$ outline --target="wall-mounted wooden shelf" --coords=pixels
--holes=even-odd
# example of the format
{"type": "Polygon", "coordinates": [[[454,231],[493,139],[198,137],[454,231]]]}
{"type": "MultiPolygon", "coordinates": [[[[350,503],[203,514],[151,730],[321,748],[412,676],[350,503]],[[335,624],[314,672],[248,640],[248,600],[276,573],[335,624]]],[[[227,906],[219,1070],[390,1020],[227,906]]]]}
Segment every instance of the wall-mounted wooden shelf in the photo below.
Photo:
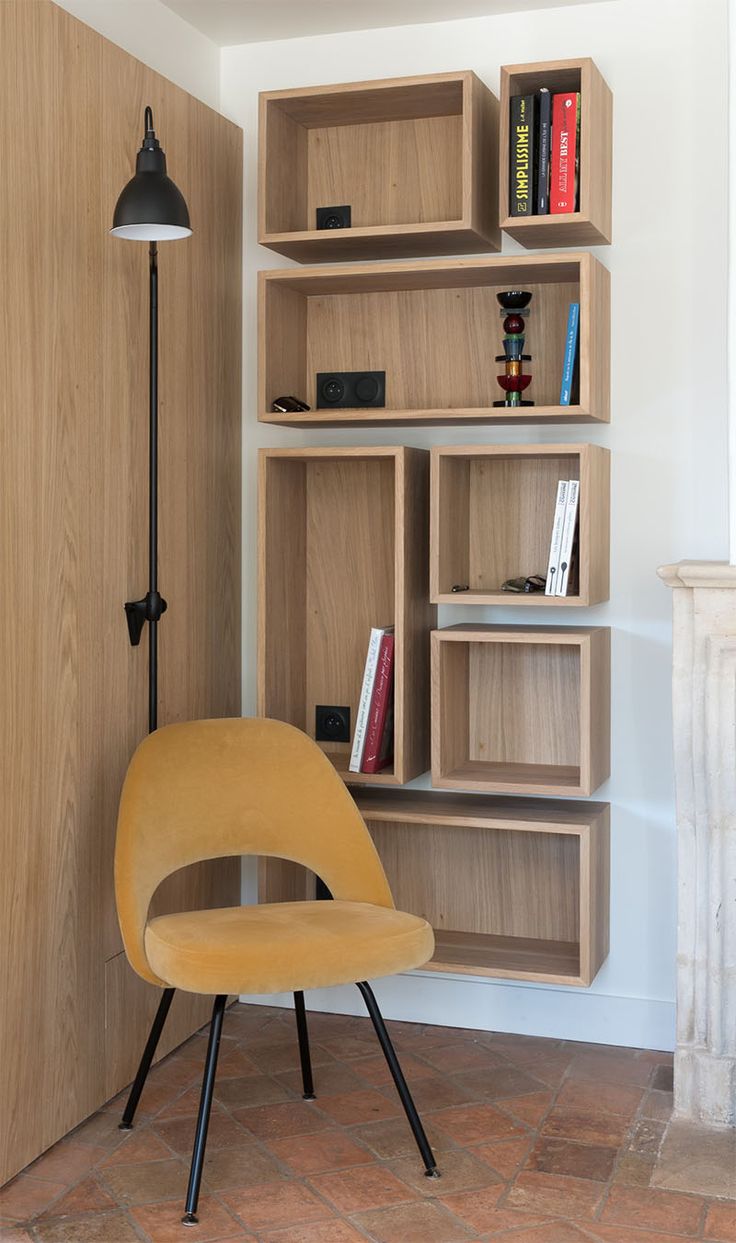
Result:
{"type": "Polygon", "coordinates": [[[431,449],[430,596],[437,603],[548,607],[596,604],[609,598],[610,455],[607,450],[587,444],[438,446],[431,449]],[[559,479],[580,479],[578,582],[578,594],[561,597],[503,592],[500,585],[509,578],[546,573],[557,486],[559,479]],[[468,591],[452,592],[454,585],[470,587],[468,591]]]}
{"type": "Polygon", "coordinates": [[[290,722],[314,738],[316,705],[349,707],[354,727],[371,626],[395,625],[395,742],[393,767],[372,776],[348,772],[350,743],[321,744],[346,781],[373,784],[403,784],[428,769],[429,733],[429,631],[434,622],[434,610],[428,600],[428,452],[399,446],[372,448],[261,449],[259,467],[259,601],[258,714],[290,722]]]}
{"type": "Polygon", "coordinates": [[[424,792],[355,791],[355,797],[381,857],[398,908],[426,917],[435,930],[436,954],[426,969],[567,984],[589,985],[608,953],[609,807],[604,803],[545,801],[424,792]]]}
{"type": "Polygon", "coordinates": [[[611,211],[612,195],[612,98],[610,89],[591,58],[582,58],[501,67],[499,169],[499,214],[502,229],[523,246],[534,249],[547,247],[600,245],[610,243],[612,235],[611,211]],[[581,96],[579,210],[569,214],[516,217],[509,216],[509,151],[510,123],[509,103],[511,96],[536,92],[545,86],[552,92],[578,91],[581,96]]]}
{"type": "Polygon", "coordinates": [[[609,421],[610,292],[608,271],[588,253],[535,256],[517,256],[277,270],[259,273],[259,420],[291,426],[320,426],[393,424],[558,423],[609,421]],[[527,392],[535,407],[493,408],[501,393],[495,356],[502,351],[503,323],[495,294],[510,288],[530,290],[533,294],[524,350],[531,354],[532,383],[527,392]],[[333,371],[386,370],[386,408],[315,410],[315,373],[333,371]],[[580,302],[579,401],[577,405],[558,405],[569,303],[580,302]],[[298,414],[271,414],[272,400],[286,394],[305,400],[312,409],[298,414]]]}
{"type": "Polygon", "coordinates": [[[492,792],[549,795],[590,796],[610,774],[610,632],[608,628],[460,625],[432,632],[432,782],[435,787],[492,792]]]}
{"type": "MultiPolygon", "coordinates": [[[[424,970],[571,985],[589,986],[609,952],[609,806],[605,803],[510,798],[361,788],[352,791],[382,859],[397,906],[428,919],[435,931],[436,953],[424,970]]],[[[259,873],[259,901],[313,900],[315,893],[315,876],[302,868],[273,859],[261,859],[259,873]]]]}
{"type": "Polygon", "coordinates": [[[261,93],[259,152],[259,242],[301,263],[432,254],[482,253],[501,249],[497,212],[498,100],[471,71],[261,93]],[[351,205],[351,228],[316,230],[317,207],[351,205]]]}

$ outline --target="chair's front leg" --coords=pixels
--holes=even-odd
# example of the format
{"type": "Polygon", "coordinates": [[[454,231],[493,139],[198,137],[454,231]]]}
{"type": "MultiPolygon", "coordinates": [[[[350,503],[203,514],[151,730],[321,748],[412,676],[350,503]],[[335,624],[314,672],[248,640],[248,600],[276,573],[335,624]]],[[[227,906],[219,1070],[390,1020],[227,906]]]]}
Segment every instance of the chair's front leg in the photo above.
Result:
{"type": "Polygon", "coordinates": [[[146,1079],[171,1005],[175,990],[174,988],[166,988],[163,993],[149,1035],[136,1076],[131,1088],[122,1119],[119,1125],[120,1129],[132,1129],[133,1120],[146,1079]]]}
{"type": "Polygon", "coordinates": [[[372,989],[367,982],[358,982],[357,986],[363,995],[370,1016],[415,1139],[425,1166],[426,1177],[440,1177],[434,1156],[387,1030],[372,989]]]}
{"type": "Polygon", "coordinates": [[[294,1001],[303,1086],[303,1100],[315,1100],[308,1030],[303,992],[299,991],[294,993],[294,1001]]]}
{"type": "Polygon", "coordinates": [[[210,1029],[200,1101],[184,1215],[182,1219],[183,1224],[189,1226],[197,1224],[198,1220],[196,1213],[198,1203],[217,1064],[224,1012],[227,1001],[227,995],[219,995],[215,998],[210,1029]]]}

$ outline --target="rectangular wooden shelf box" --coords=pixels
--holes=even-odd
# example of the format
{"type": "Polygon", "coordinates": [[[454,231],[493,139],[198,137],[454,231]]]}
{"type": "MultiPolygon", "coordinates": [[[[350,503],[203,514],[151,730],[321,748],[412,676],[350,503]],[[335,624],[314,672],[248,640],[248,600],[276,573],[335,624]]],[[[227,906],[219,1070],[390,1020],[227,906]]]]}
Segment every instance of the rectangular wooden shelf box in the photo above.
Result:
{"type": "Polygon", "coordinates": [[[609,598],[610,456],[608,450],[588,444],[437,446],[431,449],[430,524],[430,597],[437,603],[548,607],[596,604],[609,598]],[[580,479],[577,594],[562,597],[504,592],[500,588],[507,579],[546,574],[558,480],[580,479]],[[468,586],[470,590],[453,592],[453,586],[468,586]]]}
{"type": "Polygon", "coordinates": [[[610,377],[610,286],[608,270],[588,253],[344,265],[325,268],[283,269],[259,273],[259,420],[295,427],[391,424],[574,423],[608,421],[610,377]],[[494,408],[493,402],[502,396],[496,377],[504,371],[494,358],[502,352],[503,322],[496,294],[512,288],[533,292],[524,348],[533,358],[526,366],[533,378],[527,393],[535,407],[494,408]],[[386,408],[315,409],[317,372],[385,370],[386,376],[386,408]],[[580,302],[579,365],[579,402],[573,406],[558,404],[569,303],[580,302]],[[305,400],[312,409],[294,414],[271,413],[272,401],[285,394],[305,400]]]}
{"type": "Polygon", "coordinates": [[[406,447],[339,448],[263,449],[259,456],[259,601],[258,714],[287,721],[315,737],[315,706],[349,707],[352,736],[371,627],[395,625],[395,742],[393,767],[374,775],[348,773],[351,743],[320,744],[343,777],[355,783],[403,784],[428,769],[429,635],[435,612],[428,600],[428,452],[406,447]]]}
{"type": "Polygon", "coordinates": [[[398,908],[424,917],[435,929],[436,953],[426,970],[589,986],[609,951],[609,806],[605,803],[525,799],[425,792],[366,789],[353,792],[380,855],[398,908]]]}
{"type": "Polygon", "coordinates": [[[432,632],[432,782],[435,787],[490,792],[548,795],[590,796],[610,774],[610,630],[606,627],[556,627],[481,625],[459,625],[432,632]]]}
{"type": "Polygon", "coordinates": [[[475,253],[500,250],[498,218],[498,100],[471,71],[260,93],[259,149],[259,242],[301,263],[434,254],[475,253]],[[316,230],[316,208],[350,205],[351,228],[316,230]]]}
{"type": "Polygon", "coordinates": [[[591,58],[581,58],[501,67],[499,170],[499,213],[502,229],[523,246],[534,249],[565,246],[586,246],[608,244],[612,239],[612,99],[610,89],[591,58]],[[509,216],[510,161],[510,96],[536,92],[546,86],[553,93],[575,91],[581,95],[579,178],[579,210],[573,214],[509,216]]]}

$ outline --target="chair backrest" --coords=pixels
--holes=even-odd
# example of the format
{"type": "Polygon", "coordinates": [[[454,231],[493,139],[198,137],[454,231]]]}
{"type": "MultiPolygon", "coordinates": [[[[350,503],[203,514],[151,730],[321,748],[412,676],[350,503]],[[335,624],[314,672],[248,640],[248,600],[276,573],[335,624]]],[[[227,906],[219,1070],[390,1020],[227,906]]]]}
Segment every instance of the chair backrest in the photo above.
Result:
{"type": "Polygon", "coordinates": [[[153,983],[162,983],[148,966],[143,937],[151,899],[160,882],[179,868],[205,859],[252,854],[278,857],[300,863],[318,873],[336,898],[393,907],[393,901],[383,869],[363,819],[333,766],[315,743],[295,727],[274,720],[237,718],[194,721],[161,728],[141,742],[130,763],[121,795],[115,854],[115,885],[118,916],[128,960],[139,975],[153,983]]]}

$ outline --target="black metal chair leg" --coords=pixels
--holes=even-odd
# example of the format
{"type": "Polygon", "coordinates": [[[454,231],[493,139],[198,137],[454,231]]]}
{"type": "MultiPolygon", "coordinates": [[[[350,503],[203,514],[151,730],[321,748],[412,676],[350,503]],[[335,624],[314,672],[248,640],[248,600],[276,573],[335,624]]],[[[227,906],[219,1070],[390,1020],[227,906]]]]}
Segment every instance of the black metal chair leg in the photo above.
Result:
{"type": "Polygon", "coordinates": [[[217,995],[214,1003],[208,1043],[200,1101],[184,1215],[182,1219],[183,1224],[189,1226],[197,1224],[198,1220],[196,1213],[198,1204],[215,1078],[224,1012],[228,995],[217,995]]]}
{"type": "Polygon", "coordinates": [[[372,989],[367,982],[358,982],[357,986],[362,994],[379,1041],[395,1084],[425,1167],[426,1177],[440,1177],[434,1156],[391,1041],[372,989]]]}
{"type": "Polygon", "coordinates": [[[294,993],[294,1000],[298,1040],[303,1084],[303,1100],[314,1100],[315,1096],[312,1072],[308,1030],[303,992],[299,991],[294,993]]]}
{"type": "Polygon", "coordinates": [[[142,1091],[146,1081],[171,1004],[175,992],[175,988],[168,988],[164,991],[146,1043],[139,1067],[126,1104],[122,1119],[119,1125],[120,1129],[132,1129],[133,1121],[142,1091]]]}

